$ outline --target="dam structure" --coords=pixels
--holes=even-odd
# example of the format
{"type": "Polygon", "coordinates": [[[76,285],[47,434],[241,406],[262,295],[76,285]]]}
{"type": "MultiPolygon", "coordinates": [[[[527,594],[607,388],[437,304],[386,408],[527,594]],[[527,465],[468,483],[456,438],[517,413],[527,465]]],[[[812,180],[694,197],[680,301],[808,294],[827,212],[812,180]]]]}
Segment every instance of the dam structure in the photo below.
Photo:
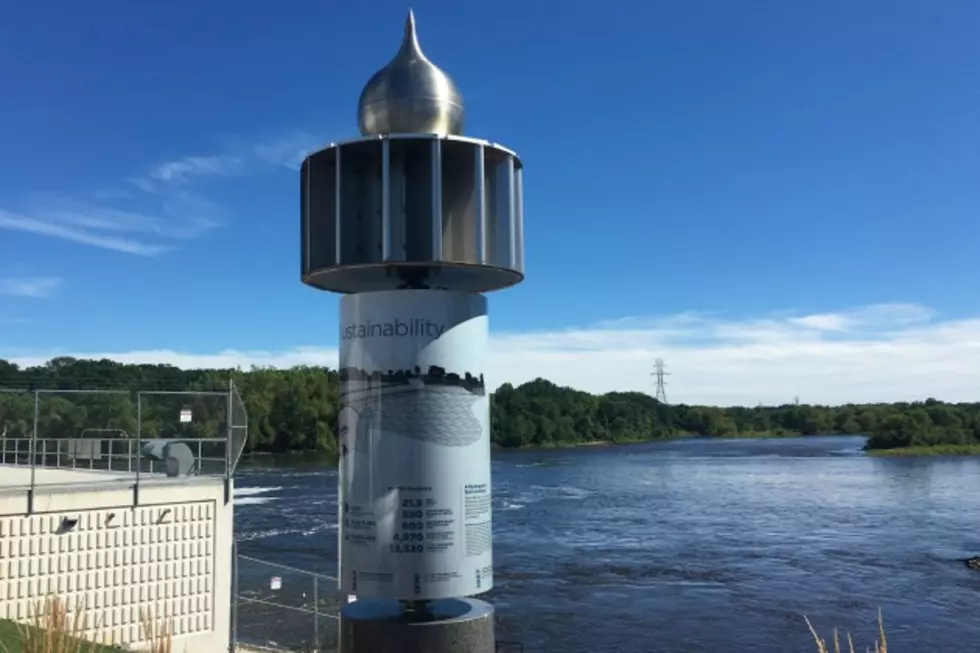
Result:
{"type": "Polygon", "coordinates": [[[153,633],[170,633],[174,651],[229,651],[232,639],[233,553],[233,475],[246,441],[247,411],[234,384],[224,389],[193,391],[60,390],[0,389],[5,426],[0,434],[0,618],[23,624],[35,623],[39,613],[51,612],[57,599],[85,639],[143,651],[155,645],[153,633]]]}
{"type": "Polygon", "coordinates": [[[499,144],[463,135],[466,113],[463,97],[453,80],[422,53],[413,13],[409,12],[401,44],[393,58],[369,78],[356,105],[360,137],[332,144],[307,156],[301,167],[301,280],[310,287],[341,294],[339,336],[341,393],[338,492],[338,581],[341,590],[356,599],[342,608],[339,650],[343,653],[490,653],[495,650],[493,605],[476,597],[493,588],[489,402],[486,380],[488,342],[487,293],[514,285],[524,280],[522,163],[515,153],[499,144]]]}

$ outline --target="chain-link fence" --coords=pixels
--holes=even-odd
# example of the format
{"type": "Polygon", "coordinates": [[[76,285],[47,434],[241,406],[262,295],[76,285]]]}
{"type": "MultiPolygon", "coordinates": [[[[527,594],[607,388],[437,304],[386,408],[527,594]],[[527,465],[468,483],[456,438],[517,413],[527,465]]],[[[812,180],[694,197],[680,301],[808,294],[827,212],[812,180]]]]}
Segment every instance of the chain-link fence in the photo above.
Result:
{"type": "Polygon", "coordinates": [[[140,481],[153,476],[217,476],[231,478],[247,439],[247,410],[236,387],[231,382],[227,389],[211,391],[45,390],[19,390],[3,389],[0,393],[0,464],[5,466],[0,485],[9,488],[115,481],[140,481]]]}
{"type": "Polygon", "coordinates": [[[250,646],[282,651],[332,653],[337,650],[339,612],[346,598],[337,588],[337,581],[333,577],[280,564],[236,554],[233,637],[236,651],[250,646]]]}

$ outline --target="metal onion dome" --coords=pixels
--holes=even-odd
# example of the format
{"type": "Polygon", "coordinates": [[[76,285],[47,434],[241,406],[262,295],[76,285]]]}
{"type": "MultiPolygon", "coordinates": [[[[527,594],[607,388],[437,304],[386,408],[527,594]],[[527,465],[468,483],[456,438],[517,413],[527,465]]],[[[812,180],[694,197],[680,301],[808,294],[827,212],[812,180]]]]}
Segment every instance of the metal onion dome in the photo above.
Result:
{"type": "Polygon", "coordinates": [[[410,10],[405,24],[403,41],[399,50],[393,59],[371,77],[362,91],[358,104],[358,124],[362,135],[409,133],[433,133],[443,135],[462,135],[465,117],[464,101],[461,94],[449,76],[425,57],[418,42],[414,15],[410,10]]]}

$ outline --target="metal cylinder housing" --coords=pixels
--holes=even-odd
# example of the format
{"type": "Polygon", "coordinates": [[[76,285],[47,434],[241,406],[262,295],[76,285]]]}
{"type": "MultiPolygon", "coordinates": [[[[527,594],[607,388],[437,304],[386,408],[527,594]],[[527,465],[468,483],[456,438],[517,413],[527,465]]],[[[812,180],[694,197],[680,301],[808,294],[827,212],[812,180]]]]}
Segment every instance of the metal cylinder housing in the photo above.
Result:
{"type": "Polygon", "coordinates": [[[505,288],[520,282],[524,277],[522,163],[515,153],[495,143],[454,135],[416,134],[394,134],[368,137],[328,146],[304,159],[301,171],[301,278],[305,284],[327,291],[349,293],[419,287],[480,293],[505,288]]]}

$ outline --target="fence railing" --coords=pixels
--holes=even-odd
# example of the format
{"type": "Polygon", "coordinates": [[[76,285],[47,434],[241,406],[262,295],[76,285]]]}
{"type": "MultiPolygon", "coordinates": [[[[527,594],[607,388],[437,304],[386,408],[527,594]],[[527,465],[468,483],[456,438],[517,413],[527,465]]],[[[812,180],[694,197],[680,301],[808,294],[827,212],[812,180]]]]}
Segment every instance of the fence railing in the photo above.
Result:
{"type": "MultiPolygon", "coordinates": [[[[339,629],[340,611],[349,598],[338,589],[336,577],[239,554],[236,543],[233,554],[234,564],[233,585],[232,651],[251,650],[266,650],[274,652],[333,653],[340,650],[339,629]]],[[[524,644],[518,641],[496,639],[496,653],[524,653],[524,644]]]]}
{"type": "Polygon", "coordinates": [[[337,581],[335,577],[238,554],[236,547],[234,578],[234,611],[232,631],[233,649],[238,651],[240,646],[260,647],[280,651],[293,651],[307,653],[324,653],[338,651],[339,633],[339,613],[347,597],[337,589],[337,581]]]}
{"type": "Polygon", "coordinates": [[[0,489],[24,487],[32,491],[38,486],[65,485],[113,480],[130,480],[138,486],[142,481],[163,477],[204,476],[231,478],[246,442],[248,425],[246,408],[234,383],[230,383],[227,389],[212,391],[98,390],[20,390],[0,389],[0,463],[6,467],[0,477],[0,489]]]}
{"type": "MultiPolygon", "coordinates": [[[[0,438],[0,464],[18,465],[30,467],[32,454],[38,468],[99,471],[133,474],[140,468],[142,472],[151,474],[166,473],[165,461],[139,455],[140,443],[136,438],[41,438],[35,441],[31,438],[5,438],[0,438]]],[[[203,472],[203,475],[221,475],[226,461],[223,454],[205,456],[205,450],[220,445],[224,448],[224,441],[210,442],[198,439],[171,439],[166,444],[182,443],[189,447],[195,454],[186,475],[202,475],[202,470],[221,466],[221,471],[203,472]]]]}

